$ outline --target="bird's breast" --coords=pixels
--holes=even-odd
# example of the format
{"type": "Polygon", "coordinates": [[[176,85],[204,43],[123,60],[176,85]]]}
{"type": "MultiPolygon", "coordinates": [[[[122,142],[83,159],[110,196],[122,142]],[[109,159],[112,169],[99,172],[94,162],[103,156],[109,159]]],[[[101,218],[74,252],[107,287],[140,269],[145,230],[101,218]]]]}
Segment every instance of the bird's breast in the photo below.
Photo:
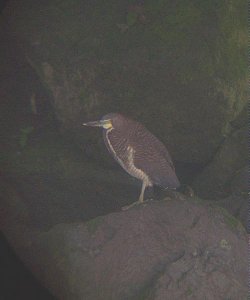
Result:
{"type": "Polygon", "coordinates": [[[115,135],[113,127],[104,132],[104,141],[106,146],[112,155],[123,168],[126,169],[125,167],[126,159],[125,160],[126,154],[127,143],[126,139],[121,139],[118,134],[116,134],[115,135]]]}
{"type": "Polygon", "coordinates": [[[127,172],[131,175],[145,182],[147,186],[151,186],[152,184],[149,178],[146,174],[145,172],[144,172],[140,169],[136,167],[134,162],[135,150],[130,146],[127,147],[128,161],[128,168],[127,172]]]}
{"type": "Polygon", "coordinates": [[[130,174],[132,176],[145,182],[149,186],[153,185],[152,184],[150,180],[146,174],[140,169],[136,167],[134,161],[135,153],[135,149],[130,145],[129,140],[128,138],[122,138],[111,129],[106,131],[104,137],[105,143],[107,147],[113,156],[126,172],[130,174]]]}

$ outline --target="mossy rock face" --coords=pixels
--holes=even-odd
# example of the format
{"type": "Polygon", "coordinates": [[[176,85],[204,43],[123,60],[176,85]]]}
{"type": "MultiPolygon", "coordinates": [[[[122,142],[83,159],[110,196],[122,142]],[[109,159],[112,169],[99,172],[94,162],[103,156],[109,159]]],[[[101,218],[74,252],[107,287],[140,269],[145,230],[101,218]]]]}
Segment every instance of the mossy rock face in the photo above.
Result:
{"type": "MultiPolygon", "coordinates": [[[[37,72],[47,90],[52,94],[53,104],[57,117],[64,128],[69,128],[75,132],[77,139],[87,140],[92,133],[77,134],[78,128],[83,120],[98,118],[109,111],[121,111],[142,122],[163,140],[176,160],[191,162],[207,162],[212,156],[223,139],[231,130],[231,122],[235,120],[242,110],[247,98],[246,93],[246,3],[242,0],[237,2],[219,1],[206,2],[202,1],[145,1],[143,5],[128,5],[127,1],[101,0],[94,2],[57,0],[49,1],[27,0],[22,2],[15,0],[9,2],[4,12],[4,18],[9,25],[10,32],[16,36],[21,43],[29,62],[37,72]]],[[[98,139],[96,135],[93,139],[93,146],[98,139]]]]}
{"type": "Polygon", "coordinates": [[[89,233],[94,235],[94,234],[98,228],[102,223],[103,221],[103,217],[101,216],[99,217],[98,217],[94,219],[92,219],[87,222],[86,223],[87,228],[89,233]]]}
{"type": "Polygon", "coordinates": [[[214,158],[202,172],[202,173],[198,175],[193,184],[195,190],[201,197],[211,199],[225,197],[235,193],[246,193],[247,185],[247,174],[246,167],[248,159],[247,150],[247,127],[244,127],[233,132],[224,142],[216,154],[214,158]]]}

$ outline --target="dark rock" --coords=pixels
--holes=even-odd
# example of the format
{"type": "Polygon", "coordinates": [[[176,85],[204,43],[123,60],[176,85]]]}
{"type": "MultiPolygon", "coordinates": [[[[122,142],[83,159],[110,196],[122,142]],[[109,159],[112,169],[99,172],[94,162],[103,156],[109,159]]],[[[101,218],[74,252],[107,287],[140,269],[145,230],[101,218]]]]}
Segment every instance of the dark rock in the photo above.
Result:
{"type": "Polygon", "coordinates": [[[2,233],[0,231],[0,276],[1,280],[0,285],[1,293],[0,300],[17,300],[21,299],[30,300],[36,299],[37,300],[57,300],[53,296],[40,285],[31,273],[23,264],[10,247],[2,233]]]}
{"type": "Polygon", "coordinates": [[[223,199],[219,199],[216,203],[221,206],[225,208],[229,213],[241,221],[245,227],[249,230],[249,193],[249,188],[248,181],[249,183],[248,165],[238,171],[232,179],[228,183],[228,188],[230,191],[230,195],[223,199]]]}
{"type": "Polygon", "coordinates": [[[246,166],[237,171],[234,175],[232,179],[228,182],[228,185],[230,188],[231,193],[234,194],[240,193],[247,194],[249,186],[248,187],[249,173],[249,168],[250,167],[246,166]]]}
{"type": "Polygon", "coordinates": [[[246,104],[246,107],[242,109],[241,113],[237,116],[237,117],[231,124],[234,129],[239,129],[245,126],[247,126],[248,122],[248,108],[246,104]]]}
{"type": "Polygon", "coordinates": [[[29,215],[22,206],[22,200],[9,192],[9,198],[5,197],[1,203],[1,213],[2,227],[5,234],[17,253],[36,276],[50,291],[60,299],[110,300],[137,299],[153,300],[172,299],[184,299],[188,297],[195,299],[203,299],[204,295],[209,299],[245,299],[248,293],[247,284],[247,237],[245,231],[239,222],[224,211],[211,205],[177,196],[175,200],[170,198],[166,201],[159,201],[149,202],[124,212],[117,212],[82,223],[83,222],[57,224],[48,230],[42,231],[28,225],[29,215]]]}
{"type": "Polygon", "coordinates": [[[247,133],[248,127],[243,127],[233,132],[233,134],[226,139],[223,143],[213,159],[196,178],[193,183],[194,191],[201,197],[207,199],[221,198],[226,197],[238,189],[239,191],[242,187],[244,192],[246,189],[248,175],[245,167],[247,164],[247,133]]]}
{"type": "Polygon", "coordinates": [[[105,154],[96,146],[101,136],[80,128],[83,121],[99,117],[107,112],[119,110],[142,122],[166,144],[175,160],[193,163],[206,163],[212,156],[224,138],[231,130],[232,123],[241,113],[247,101],[247,76],[246,65],[247,29],[245,1],[229,2],[224,0],[220,1],[187,3],[182,1],[146,1],[139,9],[133,10],[125,1],[99,0],[93,4],[87,1],[49,1],[27,0],[23,1],[13,0],[8,2],[3,15],[4,24],[11,34],[21,45],[27,59],[40,78],[47,90],[53,96],[51,101],[58,119],[64,129],[67,128],[78,143],[95,158],[105,154]]]}
{"type": "Polygon", "coordinates": [[[215,203],[224,208],[233,216],[239,220],[240,220],[247,230],[249,230],[249,202],[249,197],[247,193],[243,194],[241,193],[235,194],[229,196],[229,197],[215,201],[217,202],[215,203]]]}

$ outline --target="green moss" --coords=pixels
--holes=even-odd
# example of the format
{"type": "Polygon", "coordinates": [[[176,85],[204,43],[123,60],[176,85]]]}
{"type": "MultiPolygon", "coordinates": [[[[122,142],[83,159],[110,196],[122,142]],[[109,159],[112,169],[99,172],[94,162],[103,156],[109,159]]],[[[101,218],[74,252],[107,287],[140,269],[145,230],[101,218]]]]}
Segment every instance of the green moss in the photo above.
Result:
{"type": "Polygon", "coordinates": [[[34,127],[30,126],[22,128],[20,130],[19,143],[21,147],[22,148],[23,148],[27,145],[28,139],[30,135],[32,132],[33,130],[34,132],[34,127]]]}
{"type": "MultiPolygon", "coordinates": [[[[146,1],[144,5],[145,15],[147,22],[143,24],[136,24],[137,14],[131,11],[127,12],[127,5],[112,0],[104,1],[97,1],[96,5],[87,5],[83,12],[81,1],[70,2],[65,0],[45,6],[41,5],[40,9],[33,11],[31,5],[27,6],[24,10],[27,17],[24,23],[20,18],[19,22],[27,24],[24,29],[21,25],[19,30],[23,30],[25,34],[33,28],[42,45],[46,45],[42,49],[45,60],[52,62],[53,67],[67,64],[77,68],[80,62],[84,67],[84,61],[88,61],[92,58],[102,61],[109,60],[113,61],[118,60],[125,53],[130,53],[137,48],[144,47],[146,56],[151,57],[152,65],[161,54],[168,63],[168,70],[172,68],[179,71],[175,74],[179,77],[179,82],[186,84],[199,79],[203,76],[205,80],[211,79],[215,76],[219,76],[224,81],[245,77],[246,71],[246,25],[244,11],[244,1],[236,2],[221,1],[218,5],[217,1],[211,1],[210,5],[202,1],[189,1],[181,0],[174,4],[167,0],[146,1]],[[129,27],[125,34],[121,32],[118,25],[126,23],[129,27]],[[45,22],[51,26],[49,32],[46,26],[40,26],[45,22]]],[[[119,74],[120,64],[115,62],[116,70],[119,74]]],[[[116,72],[107,75],[111,78],[116,78],[116,72]]]]}
{"type": "MultiPolygon", "coordinates": [[[[13,144],[13,149],[4,154],[2,158],[3,166],[8,173],[12,173],[20,175],[27,175],[37,173],[54,174],[62,178],[67,178],[82,175],[84,162],[81,159],[82,156],[79,148],[79,153],[70,142],[64,139],[57,133],[48,133],[41,137],[35,139],[37,140],[30,143],[27,140],[25,146],[18,149],[13,144]]],[[[17,138],[16,145],[19,145],[19,135],[17,138]]]]}
{"type": "Polygon", "coordinates": [[[128,9],[128,4],[111,0],[99,1],[94,5],[86,5],[83,10],[82,1],[64,1],[53,1],[47,5],[38,5],[38,9],[34,10],[34,5],[28,0],[25,7],[21,7],[25,18],[22,18],[16,13],[20,31],[25,35],[31,34],[31,40],[37,40],[43,45],[44,57],[53,61],[54,65],[59,64],[71,63],[75,60],[78,65],[80,58],[89,60],[91,56],[100,59],[115,58],[128,51],[146,45],[148,53],[152,51],[158,55],[158,49],[165,53],[167,57],[175,58],[169,62],[180,68],[178,74],[184,76],[184,81],[193,79],[196,71],[196,77],[202,74],[209,77],[220,73],[222,79],[232,78],[236,79],[246,75],[246,33],[247,23],[245,4],[244,0],[235,2],[221,1],[210,1],[209,4],[202,1],[189,1],[181,0],[174,4],[168,0],[151,0],[145,1],[144,8],[147,22],[143,24],[136,24],[137,14],[132,11],[125,13],[128,9]],[[121,33],[118,25],[126,23],[129,27],[125,34],[121,33]],[[45,26],[41,24],[50,24],[50,30],[45,26]]]}
{"type": "Polygon", "coordinates": [[[24,5],[18,4],[13,15],[15,30],[19,37],[35,47],[26,47],[36,69],[48,91],[52,92],[58,99],[53,103],[60,122],[73,124],[78,117],[81,111],[96,114],[119,109],[133,116],[148,119],[151,114],[156,131],[165,138],[165,142],[172,141],[177,159],[189,161],[207,162],[220,144],[222,135],[230,130],[228,125],[241,109],[247,98],[242,92],[244,88],[242,84],[246,75],[246,11],[244,1],[207,1],[197,0],[189,1],[151,0],[143,1],[142,9],[146,22],[141,22],[136,14],[130,10],[128,2],[111,0],[103,1],[97,0],[94,5],[81,0],[71,1],[64,0],[52,1],[46,6],[37,0],[27,0],[24,5]],[[45,80],[41,62],[48,62],[54,71],[54,80],[51,85],[45,80]],[[61,99],[56,91],[65,91],[65,99],[61,99]],[[88,75],[93,70],[94,75],[88,85],[88,75]],[[160,121],[172,118],[173,122],[164,121],[164,127],[160,121]],[[75,76],[79,70],[82,75],[80,79],[75,76]],[[127,30],[122,30],[121,25],[125,25],[127,30]],[[197,124],[202,124],[201,128],[197,129],[197,124]],[[184,145],[180,148],[174,145],[184,145]]]}
{"type": "Polygon", "coordinates": [[[238,219],[233,216],[229,214],[227,210],[221,207],[218,207],[215,203],[213,206],[213,211],[214,209],[223,215],[224,221],[232,230],[245,231],[245,230],[242,224],[238,219]]]}
{"type": "Polygon", "coordinates": [[[231,227],[229,228],[236,229],[240,229],[238,228],[243,226],[242,225],[239,220],[238,220],[234,217],[228,214],[229,213],[225,213],[223,214],[224,216],[225,223],[229,225],[231,227]]]}
{"type": "Polygon", "coordinates": [[[155,34],[160,38],[169,49],[169,51],[176,51],[176,59],[175,64],[179,65],[184,82],[189,81],[201,75],[210,77],[214,75],[219,76],[225,80],[232,78],[237,79],[245,76],[246,72],[246,19],[246,8],[244,11],[244,0],[239,3],[230,3],[223,1],[218,4],[214,0],[211,4],[205,4],[204,1],[196,1],[190,2],[184,1],[180,1],[175,5],[166,5],[167,1],[149,1],[148,9],[151,13],[153,21],[151,25],[155,34]]]}
{"type": "Polygon", "coordinates": [[[191,296],[193,292],[193,290],[190,286],[186,291],[186,295],[189,296],[191,296]]]}
{"type": "Polygon", "coordinates": [[[132,299],[135,300],[150,300],[154,298],[154,290],[153,285],[149,284],[147,285],[145,285],[144,288],[142,288],[138,295],[137,294],[135,298],[132,299]]]}
{"type": "Polygon", "coordinates": [[[104,218],[101,216],[98,217],[93,219],[87,222],[86,223],[87,229],[89,233],[93,235],[101,224],[102,224],[104,218]]]}

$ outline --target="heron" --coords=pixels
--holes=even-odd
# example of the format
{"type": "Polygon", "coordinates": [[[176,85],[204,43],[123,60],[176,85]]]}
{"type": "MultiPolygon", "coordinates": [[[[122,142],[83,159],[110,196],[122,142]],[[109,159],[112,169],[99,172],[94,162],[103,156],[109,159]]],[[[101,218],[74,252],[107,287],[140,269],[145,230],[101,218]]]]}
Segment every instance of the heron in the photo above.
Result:
{"type": "Polygon", "coordinates": [[[99,121],[92,121],[82,124],[86,126],[97,127],[102,127],[104,143],[113,157],[128,174],[142,181],[142,187],[138,201],[137,201],[122,209],[127,209],[137,204],[143,203],[144,199],[144,193],[146,188],[155,185],[161,186],[165,189],[176,189],[181,185],[176,174],[174,165],[169,153],[164,144],[145,127],[140,123],[125,116],[119,113],[110,113],[103,116],[99,121]]]}

